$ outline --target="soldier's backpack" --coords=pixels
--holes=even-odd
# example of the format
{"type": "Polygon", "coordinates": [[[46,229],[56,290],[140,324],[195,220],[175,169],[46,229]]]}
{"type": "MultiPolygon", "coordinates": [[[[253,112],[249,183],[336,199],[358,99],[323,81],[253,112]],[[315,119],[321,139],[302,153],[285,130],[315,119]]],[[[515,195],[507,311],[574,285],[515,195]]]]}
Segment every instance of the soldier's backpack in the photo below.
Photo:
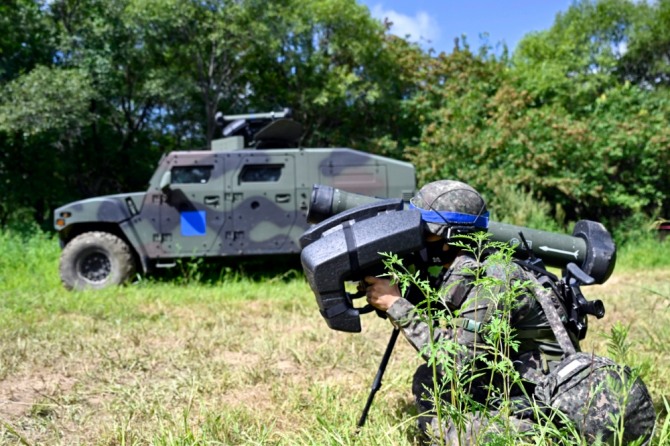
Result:
{"type": "Polygon", "coordinates": [[[565,354],[558,366],[547,375],[536,387],[534,395],[537,402],[549,408],[548,415],[555,422],[561,425],[564,417],[571,421],[580,434],[589,444],[601,442],[611,443],[616,435],[623,431],[623,445],[642,438],[642,445],[648,444],[653,434],[655,422],[655,410],[650,396],[645,385],[638,376],[634,376],[629,368],[618,364],[606,357],[576,351],[551,301],[547,288],[537,287],[535,294],[547,317],[554,333],[565,354]]]}

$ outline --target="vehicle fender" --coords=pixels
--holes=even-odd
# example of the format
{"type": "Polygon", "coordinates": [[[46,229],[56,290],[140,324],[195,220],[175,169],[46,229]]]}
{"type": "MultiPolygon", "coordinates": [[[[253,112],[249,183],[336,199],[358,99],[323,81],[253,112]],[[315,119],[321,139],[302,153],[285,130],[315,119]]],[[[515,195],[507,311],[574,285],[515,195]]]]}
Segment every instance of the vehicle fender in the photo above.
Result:
{"type": "Polygon", "coordinates": [[[136,227],[131,220],[122,221],[119,225],[119,227],[134,250],[140,262],[143,274],[149,272],[149,258],[145,246],[136,230],[136,227]]]}

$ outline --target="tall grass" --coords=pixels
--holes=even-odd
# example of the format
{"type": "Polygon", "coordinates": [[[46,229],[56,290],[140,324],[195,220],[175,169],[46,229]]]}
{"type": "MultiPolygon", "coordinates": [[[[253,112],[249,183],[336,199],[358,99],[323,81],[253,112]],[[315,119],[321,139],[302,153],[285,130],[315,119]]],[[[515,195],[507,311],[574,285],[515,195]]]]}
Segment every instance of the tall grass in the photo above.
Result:
{"type": "Polygon", "coordinates": [[[655,232],[651,232],[634,237],[618,247],[618,251],[617,270],[629,271],[630,270],[643,270],[659,268],[667,268],[670,264],[670,236],[662,240],[655,232]]]}
{"type": "MultiPolygon", "coordinates": [[[[0,444],[99,445],[200,445],[245,444],[296,445],[419,445],[410,387],[412,372],[421,361],[406,343],[398,342],[364,428],[358,434],[355,427],[392,329],[386,320],[364,315],[362,334],[341,333],[328,329],[318,312],[312,293],[300,272],[257,273],[228,265],[204,279],[204,267],[169,280],[145,278],[123,287],[97,291],[69,292],[60,287],[57,269],[59,247],[52,235],[36,232],[30,236],[0,231],[0,444]]],[[[629,358],[648,383],[660,414],[656,444],[668,444],[670,429],[665,415],[670,386],[670,324],[668,266],[657,266],[652,270],[629,268],[625,246],[620,248],[619,266],[607,284],[583,289],[589,298],[602,297],[609,313],[602,321],[592,320],[584,350],[606,354],[610,329],[617,320],[629,326],[629,358]]]]}
{"type": "Polygon", "coordinates": [[[0,230],[0,290],[18,290],[29,289],[40,292],[47,292],[53,290],[59,283],[57,268],[57,259],[61,250],[55,237],[36,228],[34,231],[21,233],[12,231],[0,230]]]}

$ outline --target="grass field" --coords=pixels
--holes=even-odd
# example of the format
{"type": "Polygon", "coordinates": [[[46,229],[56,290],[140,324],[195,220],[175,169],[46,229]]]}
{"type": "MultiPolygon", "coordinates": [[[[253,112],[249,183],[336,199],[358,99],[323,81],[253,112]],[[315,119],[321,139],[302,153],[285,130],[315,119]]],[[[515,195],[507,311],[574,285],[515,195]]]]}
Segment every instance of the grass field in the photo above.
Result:
{"type": "MultiPolygon", "coordinates": [[[[396,347],[364,428],[357,435],[355,427],[391,332],[390,323],[372,315],[364,316],[362,334],[339,333],[328,329],[317,310],[313,295],[299,271],[278,272],[263,277],[226,270],[221,281],[211,283],[193,278],[169,281],[142,280],[126,287],[94,292],[67,292],[60,286],[57,274],[58,243],[44,234],[23,240],[15,235],[0,232],[0,445],[211,445],[246,444],[309,445],[415,445],[420,441],[414,425],[410,385],[412,373],[420,360],[402,339],[396,347]]],[[[670,246],[652,241],[647,245],[621,249],[618,268],[606,284],[584,288],[587,297],[603,299],[608,313],[601,321],[592,318],[583,350],[606,354],[609,329],[617,322],[629,326],[629,364],[640,367],[660,414],[655,444],[659,444],[665,418],[664,399],[670,399],[670,259],[664,260],[670,246]]]]}

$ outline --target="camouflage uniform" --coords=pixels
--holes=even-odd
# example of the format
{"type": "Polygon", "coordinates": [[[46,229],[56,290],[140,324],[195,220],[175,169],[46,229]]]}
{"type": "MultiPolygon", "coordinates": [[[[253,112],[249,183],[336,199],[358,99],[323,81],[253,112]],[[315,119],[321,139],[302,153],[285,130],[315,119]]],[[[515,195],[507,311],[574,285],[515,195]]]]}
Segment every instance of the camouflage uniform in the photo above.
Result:
{"type": "MultiPolygon", "coordinates": [[[[577,336],[565,329],[567,311],[554,292],[542,285],[549,277],[536,275],[517,264],[506,266],[485,258],[480,265],[473,256],[450,245],[450,267],[442,271],[434,286],[440,291],[441,304],[457,316],[441,329],[406,298],[397,299],[387,311],[390,320],[405,336],[409,342],[429,360],[425,347],[432,343],[444,345],[451,341],[462,348],[450,351],[455,366],[472,377],[467,391],[472,400],[484,410],[459,415],[459,420],[449,419],[440,425],[436,418],[428,389],[433,389],[432,370],[426,365],[421,365],[415,373],[412,389],[419,412],[419,427],[435,441],[452,445],[488,443],[497,434],[501,434],[502,425],[495,420],[498,406],[496,398],[491,398],[491,385],[501,391],[507,377],[481,366],[491,355],[493,347],[486,343],[484,337],[487,325],[501,315],[508,318],[516,340],[521,341],[518,349],[510,350],[509,357],[521,380],[505,389],[510,397],[512,416],[506,417],[506,427],[521,434],[533,430],[535,410],[541,410],[553,417],[557,412],[573,421],[581,436],[589,442],[612,441],[611,414],[625,414],[624,444],[643,436],[647,445],[652,435],[655,418],[653,405],[644,385],[639,378],[631,380],[629,371],[607,359],[579,352],[577,336]],[[498,297],[513,283],[523,283],[525,287],[514,294],[514,302],[504,304],[498,297]],[[494,289],[473,284],[475,271],[496,280],[494,289]],[[622,402],[615,389],[609,389],[606,383],[628,386],[627,399],[622,402]]],[[[413,207],[421,211],[428,232],[442,237],[441,244],[450,244],[455,234],[469,233],[486,228],[488,215],[484,201],[476,191],[464,183],[444,180],[428,184],[410,201],[413,207]]],[[[450,393],[442,391],[439,397],[446,402],[452,401],[450,393]]]]}
{"type": "MultiPolygon", "coordinates": [[[[480,332],[494,316],[495,310],[504,310],[494,301],[495,297],[471,285],[473,277],[467,272],[479,267],[475,259],[467,254],[460,254],[450,268],[444,270],[440,282],[442,304],[451,311],[460,310],[459,317],[453,320],[455,326],[433,330],[433,341],[438,344],[447,341],[454,341],[465,348],[456,359],[457,364],[468,362],[487,352],[488,348],[480,332]]],[[[510,314],[511,325],[515,328],[517,339],[521,340],[520,348],[510,358],[525,384],[524,389],[517,387],[512,388],[511,396],[523,409],[531,405],[525,395],[532,395],[534,386],[557,364],[563,352],[552,331],[544,312],[532,293],[528,292],[520,295],[510,314]]],[[[422,352],[430,341],[430,328],[424,317],[420,316],[414,305],[402,297],[388,309],[387,314],[395,326],[400,329],[413,347],[422,352]]],[[[419,426],[426,432],[435,432],[438,428],[437,421],[431,414],[433,406],[425,389],[432,389],[432,373],[426,365],[421,365],[415,374],[412,388],[419,411],[425,415],[419,417],[419,426]]],[[[496,426],[478,413],[466,414],[466,422],[460,430],[452,422],[443,427],[443,438],[447,440],[447,444],[470,444],[476,436],[483,435],[487,431],[496,431],[496,426]]],[[[474,380],[470,393],[473,399],[491,410],[491,414],[495,415],[495,403],[487,400],[488,391],[485,386],[490,382],[498,382],[505,377],[492,376],[482,369],[482,376],[474,380]]],[[[487,275],[504,280],[534,280],[531,274],[517,266],[510,272],[504,272],[498,267],[484,262],[483,267],[487,275]]],[[[510,424],[522,432],[533,428],[526,414],[521,411],[515,419],[510,419],[510,424]]],[[[565,316],[565,310],[557,299],[553,302],[558,313],[565,316]]],[[[443,400],[449,401],[449,396],[442,394],[443,400]]],[[[577,349],[577,342],[572,341],[577,349]]]]}
{"type": "MultiPolygon", "coordinates": [[[[473,285],[473,271],[478,269],[487,276],[497,278],[501,287],[516,281],[534,283],[539,286],[534,276],[514,263],[507,270],[501,265],[485,260],[480,265],[471,254],[461,251],[458,255],[449,259],[451,266],[442,271],[435,284],[439,290],[442,305],[452,312],[458,310],[458,317],[451,320],[451,326],[433,330],[434,343],[453,341],[463,347],[454,359],[458,367],[474,361],[473,370],[483,375],[475,377],[469,389],[469,395],[492,415],[496,415],[496,406],[487,387],[489,383],[502,383],[505,377],[492,375],[483,367],[477,368],[477,362],[490,351],[482,336],[484,328],[502,310],[506,312],[521,344],[519,349],[510,356],[525,385],[510,388],[512,400],[519,403],[520,408],[527,408],[531,405],[527,397],[542,377],[550,371],[564,352],[557,341],[541,305],[532,292],[521,293],[510,309],[501,308],[502,303],[497,301],[498,292],[473,285]]],[[[439,181],[424,186],[412,200],[412,206],[422,211],[428,231],[443,238],[448,244],[454,234],[471,232],[485,228],[487,214],[484,200],[474,189],[463,183],[452,181],[439,181]]],[[[413,384],[413,392],[420,414],[419,427],[434,438],[439,438],[447,444],[469,444],[487,439],[482,437],[498,431],[498,425],[478,412],[465,414],[459,428],[452,420],[441,426],[433,415],[433,405],[426,390],[433,388],[431,371],[427,365],[421,365],[415,373],[413,384]]],[[[431,328],[419,310],[405,298],[400,298],[387,311],[390,320],[399,329],[414,348],[422,353],[430,342],[431,328]]],[[[508,422],[511,428],[524,433],[532,428],[532,420],[528,419],[528,411],[519,410],[508,422]]],[[[558,299],[552,298],[558,316],[565,320],[566,310],[558,299]]],[[[571,344],[578,350],[577,339],[569,339],[571,344]]],[[[445,401],[450,401],[450,395],[442,393],[441,398],[445,401]]],[[[453,246],[448,252],[458,252],[453,246]]]]}

